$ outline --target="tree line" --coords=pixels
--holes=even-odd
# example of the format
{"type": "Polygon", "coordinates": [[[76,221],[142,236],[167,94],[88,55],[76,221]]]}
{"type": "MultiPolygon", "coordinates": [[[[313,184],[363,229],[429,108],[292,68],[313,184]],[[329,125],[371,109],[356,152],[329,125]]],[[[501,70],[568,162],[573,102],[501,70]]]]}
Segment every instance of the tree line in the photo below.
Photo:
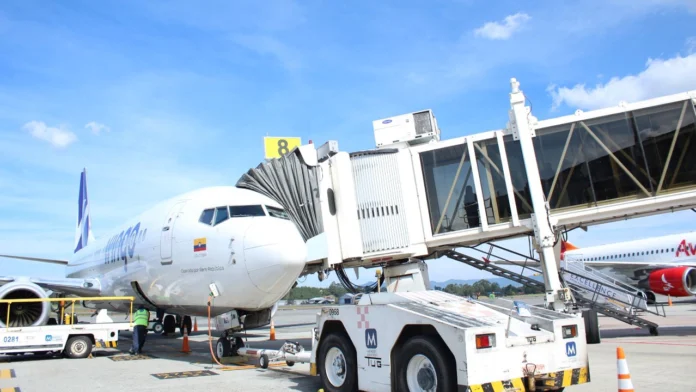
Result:
{"type": "MultiPolygon", "coordinates": [[[[471,285],[469,284],[450,284],[445,287],[435,286],[433,289],[464,297],[479,295],[486,296],[492,293],[498,296],[509,296],[523,294],[534,294],[543,293],[543,289],[524,286],[518,287],[510,285],[502,287],[497,283],[492,283],[487,280],[483,279],[471,285]]],[[[338,298],[344,295],[347,291],[340,283],[332,282],[328,288],[323,288],[304,286],[296,286],[282,299],[287,300],[294,300],[328,296],[330,295],[338,298]]]]}

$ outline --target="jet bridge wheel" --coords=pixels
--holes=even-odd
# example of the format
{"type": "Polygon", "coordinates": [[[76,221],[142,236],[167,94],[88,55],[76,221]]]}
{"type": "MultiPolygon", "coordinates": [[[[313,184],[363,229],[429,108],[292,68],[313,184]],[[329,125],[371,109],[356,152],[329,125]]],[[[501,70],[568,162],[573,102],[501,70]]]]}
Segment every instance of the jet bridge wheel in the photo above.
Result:
{"type": "Polygon", "coordinates": [[[318,349],[319,366],[319,371],[324,389],[331,392],[340,392],[357,391],[358,387],[357,368],[357,359],[355,349],[352,344],[349,337],[344,333],[340,332],[329,332],[327,336],[323,338],[318,349]]]}
{"type": "Polygon", "coordinates": [[[457,391],[456,370],[452,361],[446,357],[447,347],[439,340],[430,336],[421,335],[410,338],[396,354],[396,365],[392,368],[396,373],[396,389],[400,391],[457,391]]]}

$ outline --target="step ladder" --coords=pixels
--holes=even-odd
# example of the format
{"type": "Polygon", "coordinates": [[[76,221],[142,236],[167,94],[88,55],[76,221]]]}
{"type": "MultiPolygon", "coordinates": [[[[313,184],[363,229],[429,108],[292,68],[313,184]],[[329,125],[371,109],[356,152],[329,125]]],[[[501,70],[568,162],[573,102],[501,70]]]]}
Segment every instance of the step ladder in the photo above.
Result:
{"type": "MultiPolygon", "coordinates": [[[[658,324],[636,315],[633,304],[625,301],[616,301],[628,307],[629,311],[624,310],[616,304],[608,301],[606,295],[602,293],[607,289],[626,291],[619,287],[611,286],[587,276],[583,276],[576,272],[561,269],[562,274],[575,274],[595,283],[595,290],[590,297],[587,292],[587,288],[576,284],[568,283],[565,278],[561,280],[573,293],[575,307],[582,307],[594,309],[599,313],[626,323],[630,325],[634,325],[649,329],[651,334],[656,335],[658,324]]],[[[510,280],[526,286],[545,290],[544,283],[497,265],[490,261],[490,255],[485,259],[481,259],[453,250],[444,253],[445,256],[473,267],[510,280]]],[[[532,271],[542,272],[536,268],[528,266],[528,262],[522,263],[516,263],[506,260],[508,262],[532,271]]],[[[647,310],[651,313],[658,315],[664,315],[664,306],[662,306],[662,314],[658,311],[654,312],[647,310]]],[[[630,299],[630,293],[625,292],[630,299]]]]}

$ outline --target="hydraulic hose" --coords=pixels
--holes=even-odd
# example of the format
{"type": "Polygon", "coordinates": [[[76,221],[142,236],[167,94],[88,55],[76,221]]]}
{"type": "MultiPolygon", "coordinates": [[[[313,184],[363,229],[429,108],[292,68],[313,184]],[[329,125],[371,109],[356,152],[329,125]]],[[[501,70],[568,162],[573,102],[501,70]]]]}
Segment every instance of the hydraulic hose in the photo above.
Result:
{"type": "Polygon", "coordinates": [[[212,339],[213,339],[212,335],[211,322],[211,310],[212,296],[209,297],[207,304],[207,310],[208,314],[207,318],[208,322],[208,333],[209,347],[211,355],[213,360],[217,365],[221,366],[221,370],[235,369],[235,367],[228,366],[224,365],[218,361],[214,352],[212,344],[212,339]]]}

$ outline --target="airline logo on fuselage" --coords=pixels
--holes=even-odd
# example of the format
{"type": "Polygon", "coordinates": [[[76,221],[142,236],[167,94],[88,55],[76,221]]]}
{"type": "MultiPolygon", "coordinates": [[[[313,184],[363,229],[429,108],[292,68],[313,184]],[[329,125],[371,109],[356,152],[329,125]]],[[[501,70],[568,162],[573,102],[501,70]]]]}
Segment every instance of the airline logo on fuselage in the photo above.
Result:
{"type": "MultiPolygon", "coordinates": [[[[124,269],[127,270],[127,260],[134,257],[135,246],[138,241],[139,234],[141,236],[140,227],[140,221],[137,224],[123,231],[119,234],[114,236],[108,241],[104,251],[105,253],[105,263],[112,263],[120,260],[124,261],[124,269]]],[[[142,234],[144,235],[146,229],[142,234]]]]}
{"type": "Polygon", "coordinates": [[[680,257],[680,256],[683,252],[685,256],[696,256],[696,247],[694,247],[692,243],[687,243],[685,239],[680,242],[676,252],[676,257],[680,257]]]}

